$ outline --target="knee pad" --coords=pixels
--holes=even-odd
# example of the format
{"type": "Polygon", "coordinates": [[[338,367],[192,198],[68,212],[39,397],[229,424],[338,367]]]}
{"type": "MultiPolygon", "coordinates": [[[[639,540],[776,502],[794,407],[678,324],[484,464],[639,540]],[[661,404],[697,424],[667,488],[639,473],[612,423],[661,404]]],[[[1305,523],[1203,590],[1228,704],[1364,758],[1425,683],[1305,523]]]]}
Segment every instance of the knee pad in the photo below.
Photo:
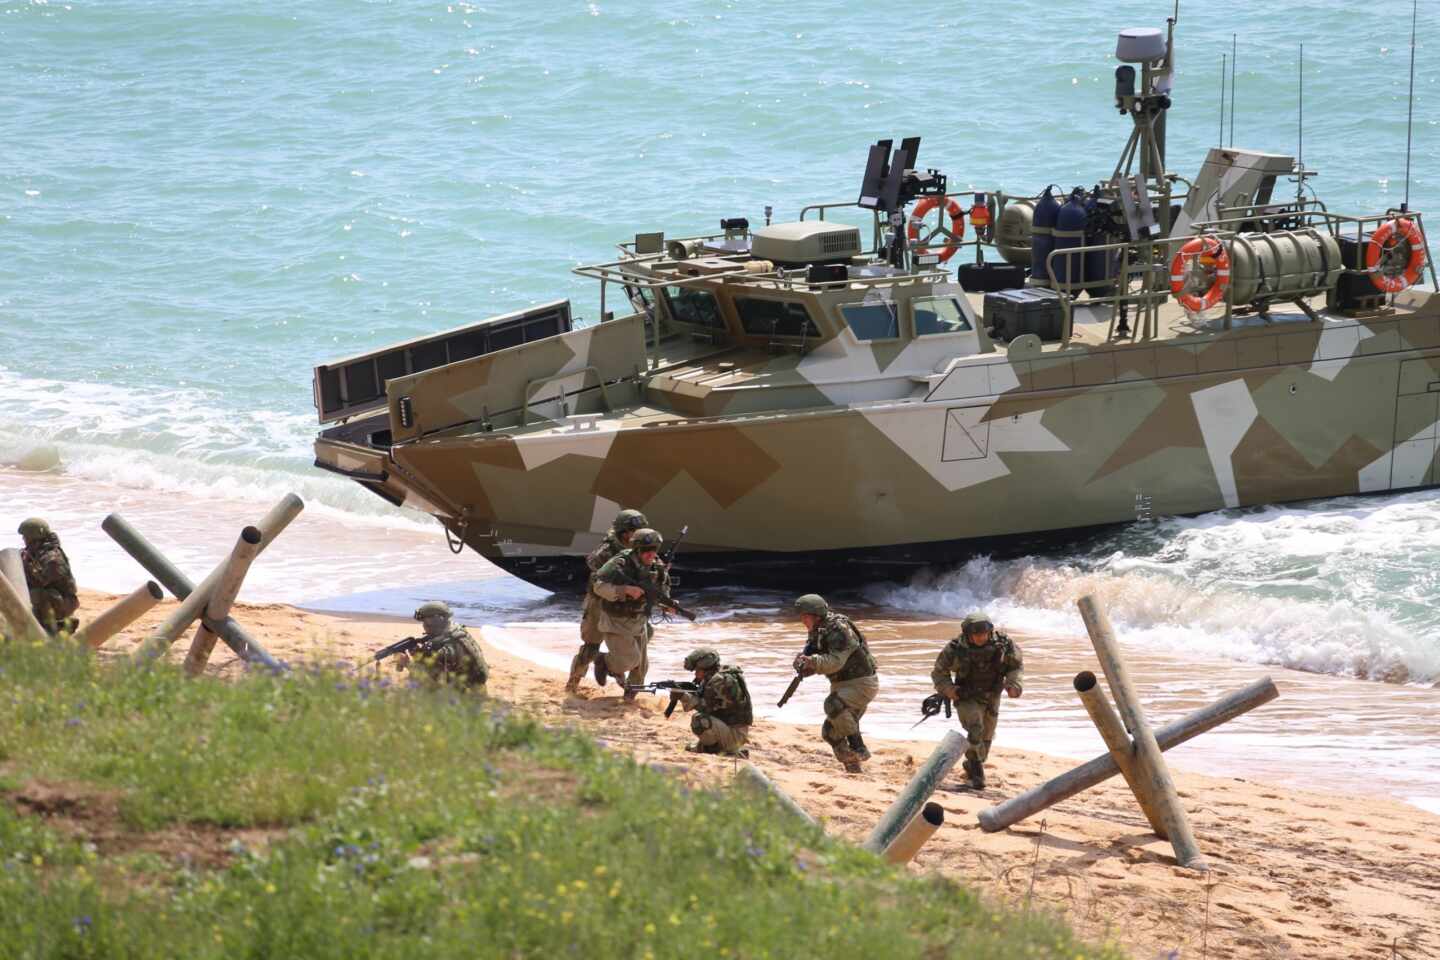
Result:
{"type": "Polygon", "coordinates": [[[692,732],[699,736],[709,731],[712,726],[711,718],[697,713],[692,719],[690,724],[692,732]]]}
{"type": "Polygon", "coordinates": [[[829,718],[833,718],[844,712],[847,708],[843,701],[837,696],[834,693],[827,695],[823,703],[823,708],[825,715],[829,718]]]}

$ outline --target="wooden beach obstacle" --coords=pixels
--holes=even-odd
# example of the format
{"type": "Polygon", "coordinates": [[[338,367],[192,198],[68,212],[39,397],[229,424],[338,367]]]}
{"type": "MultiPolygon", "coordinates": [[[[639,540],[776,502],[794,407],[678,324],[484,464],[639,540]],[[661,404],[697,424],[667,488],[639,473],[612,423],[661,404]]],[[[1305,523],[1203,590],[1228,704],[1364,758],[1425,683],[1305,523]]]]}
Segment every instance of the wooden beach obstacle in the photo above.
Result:
{"type": "Polygon", "coordinates": [[[119,514],[109,514],[102,523],[102,529],[182,603],[144,642],[134,656],[136,663],[147,663],[163,655],[178,637],[198,620],[200,624],[186,660],[186,672],[193,676],[202,671],[217,638],[225,643],[243,660],[280,670],[280,664],[234,620],[229,611],[252,562],[304,508],[303,500],[293,494],[287,494],[256,525],[244,528],[234,549],[198,586],[187,577],[119,514]]]}
{"type": "Polygon", "coordinates": [[[1117,706],[1118,717],[1090,671],[1076,676],[1075,685],[1109,752],[1004,803],[980,811],[978,817],[983,831],[997,832],[1120,773],[1125,778],[1157,836],[1170,840],[1180,866],[1198,870],[1207,870],[1161,752],[1193,738],[1278,697],[1278,691],[1268,677],[1228,695],[1159,730],[1152,731],[1142,711],[1107,617],[1092,596],[1084,597],[1077,603],[1117,706]]]}
{"type": "Polygon", "coordinates": [[[127,596],[111,606],[78,631],[75,636],[76,641],[92,649],[97,649],[109,639],[127,627],[157,604],[163,597],[163,591],[155,581],[147,581],[127,596]]]}
{"type": "MultiPolygon", "coordinates": [[[[934,811],[926,818],[925,806],[928,799],[968,749],[969,742],[965,735],[950,730],[881,817],[863,845],[866,850],[889,857],[888,851],[904,837],[906,846],[912,843],[918,835],[919,841],[903,860],[909,860],[935,829],[926,830],[926,824],[934,818],[934,811]],[[926,821],[915,825],[916,820],[926,821]]],[[[934,824],[936,830],[943,821],[943,810],[939,821],[934,824]]],[[[903,847],[896,850],[896,856],[903,854],[903,847]]]]}

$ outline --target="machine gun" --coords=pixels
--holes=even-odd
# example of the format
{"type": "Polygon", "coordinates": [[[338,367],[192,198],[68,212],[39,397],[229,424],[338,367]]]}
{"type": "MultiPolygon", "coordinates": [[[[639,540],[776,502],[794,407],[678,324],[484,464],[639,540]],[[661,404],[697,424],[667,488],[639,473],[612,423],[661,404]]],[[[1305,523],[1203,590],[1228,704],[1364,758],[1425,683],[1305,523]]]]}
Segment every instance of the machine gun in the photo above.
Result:
{"type": "Polygon", "coordinates": [[[946,718],[949,719],[952,715],[951,701],[938,692],[923,699],[921,707],[922,718],[909,729],[914,729],[926,720],[939,714],[943,708],[946,718]]]}
{"type": "MultiPolygon", "coordinates": [[[[783,708],[797,690],[805,676],[798,671],[784,692],[777,704],[777,708],[783,708]]],[[[814,655],[816,649],[812,641],[808,641],[799,656],[809,656],[814,655]]]]}
{"type": "Polygon", "coordinates": [[[670,700],[664,714],[666,718],[670,717],[678,704],[682,696],[687,693],[698,694],[699,684],[689,681],[659,681],[645,684],[627,684],[624,688],[625,693],[656,693],[667,689],[670,693],[670,700]]]}
{"type": "Polygon", "coordinates": [[[427,652],[430,645],[430,638],[423,636],[417,637],[407,637],[383,648],[375,653],[371,659],[358,666],[362,666],[372,663],[378,663],[386,658],[400,654],[407,654],[417,650],[422,654],[427,652]]]}

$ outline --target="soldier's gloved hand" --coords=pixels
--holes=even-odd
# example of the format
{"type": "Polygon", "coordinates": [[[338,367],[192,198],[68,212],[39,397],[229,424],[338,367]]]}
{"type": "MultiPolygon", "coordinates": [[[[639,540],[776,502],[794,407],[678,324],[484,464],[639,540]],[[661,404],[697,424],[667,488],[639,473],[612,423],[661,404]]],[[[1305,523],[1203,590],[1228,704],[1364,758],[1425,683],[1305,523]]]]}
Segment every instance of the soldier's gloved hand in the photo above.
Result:
{"type": "Polygon", "coordinates": [[[1017,685],[1012,684],[1005,687],[1007,695],[1011,698],[1019,698],[1022,694],[1022,689],[1017,685]]]}
{"type": "Polygon", "coordinates": [[[627,598],[634,599],[639,599],[645,597],[645,590],[639,586],[631,585],[624,586],[624,593],[627,598]]]}
{"type": "Polygon", "coordinates": [[[399,653],[394,658],[395,669],[398,671],[405,671],[411,661],[410,655],[404,653],[399,653]]]}
{"type": "Polygon", "coordinates": [[[802,677],[807,677],[815,674],[816,670],[814,658],[802,654],[796,656],[793,665],[794,670],[802,677]]]}

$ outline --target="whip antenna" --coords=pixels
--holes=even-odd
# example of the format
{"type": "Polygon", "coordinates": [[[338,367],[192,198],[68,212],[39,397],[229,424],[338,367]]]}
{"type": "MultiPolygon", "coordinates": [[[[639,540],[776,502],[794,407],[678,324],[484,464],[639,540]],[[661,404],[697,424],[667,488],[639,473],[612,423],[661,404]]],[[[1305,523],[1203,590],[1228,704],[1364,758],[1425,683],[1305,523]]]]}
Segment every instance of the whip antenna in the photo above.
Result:
{"type": "Polygon", "coordinates": [[[1236,68],[1238,61],[1237,34],[1232,34],[1232,51],[1230,59],[1230,113],[1229,136],[1229,145],[1233,148],[1234,134],[1234,119],[1236,110],[1235,81],[1236,68]]]}
{"type": "Polygon", "coordinates": [[[1413,124],[1413,98],[1414,86],[1416,22],[1418,15],[1418,0],[1412,0],[1412,31],[1410,41],[1410,67],[1409,90],[1407,114],[1407,137],[1405,191],[1405,198],[1401,208],[1401,212],[1408,212],[1413,124]]]}
{"type": "Polygon", "coordinates": [[[1219,135],[1217,141],[1217,147],[1223,148],[1225,144],[1225,106],[1226,86],[1227,56],[1222,53],[1222,66],[1220,90],[1220,104],[1219,135]]]}
{"type": "Polygon", "coordinates": [[[1303,64],[1303,41],[1299,46],[1299,87],[1297,133],[1298,141],[1297,157],[1298,173],[1296,201],[1298,206],[1303,200],[1304,182],[1305,181],[1303,158],[1303,85],[1304,81],[1303,64]]]}

